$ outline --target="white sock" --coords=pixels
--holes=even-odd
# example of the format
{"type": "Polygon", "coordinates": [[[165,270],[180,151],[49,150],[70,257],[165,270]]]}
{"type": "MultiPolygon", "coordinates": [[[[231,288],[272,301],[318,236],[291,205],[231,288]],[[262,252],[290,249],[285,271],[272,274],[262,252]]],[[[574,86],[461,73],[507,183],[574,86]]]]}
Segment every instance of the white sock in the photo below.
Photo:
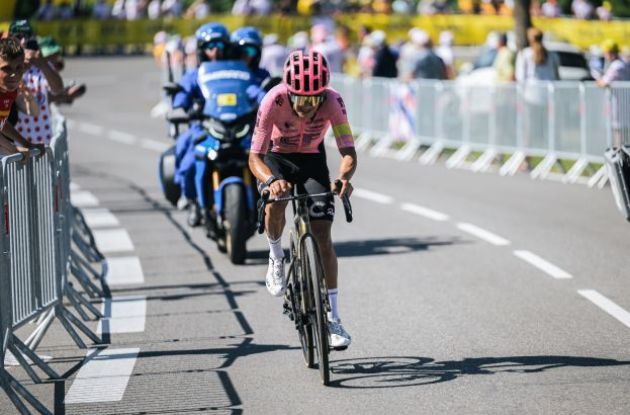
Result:
{"type": "Polygon", "coordinates": [[[281,245],[281,237],[274,241],[267,237],[270,249],[270,257],[274,259],[279,259],[284,258],[284,252],[281,245]]]}
{"type": "Polygon", "coordinates": [[[331,311],[327,313],[328,320],[334,321],[338,321],[339,320],[338,309],[337,303],[338,289],[329,289],[328,292],[328,296],[331,309],[331,311]]]}

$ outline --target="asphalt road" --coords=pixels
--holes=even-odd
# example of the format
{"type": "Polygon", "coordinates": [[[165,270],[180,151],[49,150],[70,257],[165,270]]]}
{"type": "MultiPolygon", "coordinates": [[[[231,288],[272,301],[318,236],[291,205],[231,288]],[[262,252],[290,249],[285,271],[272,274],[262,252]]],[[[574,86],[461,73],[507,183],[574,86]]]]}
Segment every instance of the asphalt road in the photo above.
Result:
{"type": "MultiPolygon", "coordinates": [[[[65,77],[88,83],[88,95],[62,112],[68,118],[73,182],[98,198],[98,207],[108,209],[120,223],[106,229],[125,229],[133,246],[106,254],[110,260],[138,257],[143,271],[143,283],[111,284],[117,320],[127,327],[110,334],[111,345],[100,353],[102,367],[83,370],[97,359],[78,349],[56,322],[37,352],[54,357],[50,365],[71,375],[67,381],[33,386],[21,369],[9,369],[50,408],[66,414],[276,413],[535,414],[628,414],[630,410],[630,291],[627,253],[630,242],[629,226],[616,211],[609,189],[595,190],[583,186],[530,180],[525,174],[510,178],[397,161],[360,155],[353,200],[355,221],[347,225],[340,216],[334,225],[334,239],[340,262],[340,314],[354,342],[348,351],[332,353],[332,387],[321,387],[317,371],[304,368],[293,324],[281,314],[281,301],[268,295],[264,286],[267,250],[265,239],[257,235],[248,244],[250,255],[245,266],[233,266],[199,230],[186,227],[184,213],[171,209],[161,194],[156,175],[158,151],[168,144],[165,122],[148,115],[159,98],[159,72],[149,58],[69,60],[65,77]],[[131,311],[118,307],[124,303],[140,305],[131,311]],[[116,388],[122,389],[117,397],[107,397],[116,388]],[[126,361],[127,369],[111,366],[126,361]]],[[[0,398],[1,414],[14,412],[4,394],[0,398]]],[[[328,148],[331,167],[339,161],[333,148],[328,148]]]]}

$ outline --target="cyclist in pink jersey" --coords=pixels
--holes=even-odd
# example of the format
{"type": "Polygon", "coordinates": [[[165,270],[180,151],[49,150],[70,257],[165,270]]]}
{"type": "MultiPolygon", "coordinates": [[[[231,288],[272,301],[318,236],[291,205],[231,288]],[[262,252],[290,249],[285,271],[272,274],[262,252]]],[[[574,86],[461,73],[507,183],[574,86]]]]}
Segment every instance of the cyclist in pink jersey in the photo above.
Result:
{"type": "MultiPolygon", "coordinates": [[[[328,87],[330,74],[327,63],[323,55],[315,51],[308,52],[294,51],[289,55],[284,68],[283,83],[270,90],[263,100],[258,112],[249,159],[249,166],[259,182],[259,188],[268,187],[272,197],[286,197],[294,184],[302,184],[309,194],[327,192],[332,188],[323,141],[328,127],[332,128],[342,158],[337,179],[343,183],[339,196],[351,195],[353,189],[350,180],[356,169],[357,157],[344,103],[338,92],[328,87]]],[[[337,302],[338,288],[337,284],[338,264],[331,237],[331,228],[335,210],[333,197],[309,198],[309,206],[312,229],[319,246],[322,257],[331,310],[328,316],[331,348],[347,347],[352,339],[340,322],[337,302]]],[[[286,288],[284,268],[285,259],[281,244],[281,238],[285,223],[285,213],[286,203],[274,203],[266,206],[265,226],[270,248],[269,266],[266,277],[267,290],[274,296],[281,296],[286,288]]]]}

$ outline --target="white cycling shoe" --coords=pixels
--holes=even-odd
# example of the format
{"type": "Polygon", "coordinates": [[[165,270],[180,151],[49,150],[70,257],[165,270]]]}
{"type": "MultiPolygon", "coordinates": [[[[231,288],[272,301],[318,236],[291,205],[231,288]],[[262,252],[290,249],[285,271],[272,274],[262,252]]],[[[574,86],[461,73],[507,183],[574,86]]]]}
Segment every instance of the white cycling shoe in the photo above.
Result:
{"type": "Polygon", "coordinates": [[[283,295],[286,289],[286,282],[284,268],[285,259],[276,259],[269,257],[269,263],[268,270],[266,276],[266,286],[268,291],[272,296],[279,297],[283,295]]]}
{"type": "Polygon", "coordinates": [[[351,343],[351,337],[341,324],[340,320],[328,320],[329,340],[329,344],[332,349],[346,349],[351,343]]]}

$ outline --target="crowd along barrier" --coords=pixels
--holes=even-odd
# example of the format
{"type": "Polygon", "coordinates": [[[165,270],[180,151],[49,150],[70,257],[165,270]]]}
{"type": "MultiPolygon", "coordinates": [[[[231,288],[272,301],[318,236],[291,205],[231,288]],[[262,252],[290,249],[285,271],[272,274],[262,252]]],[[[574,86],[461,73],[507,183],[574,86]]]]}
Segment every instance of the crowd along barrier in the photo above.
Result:
{"type": "Polygon", "coordinates": [[[358,136],[356,145],[359,150],[368,149],[373,156],[387,155],[403,160],[417,159],[425,164],[433,163],[448,149],[450,154],[446,162],[447,167],[467,167],[474,171],[488,171],[498,159],[504,160],[497,170],[503,175],[514,175],[526,160],[540,160],[530,172],[532,178],[557,177],[553,172],[561,171],[563,181],[603,186],[607,179],[603,155],[606,149],[621,142],[630,142],[630,83],[618,83],[609,88],[600,88],[595,83],[581,82],[545,82],[522,84],[471,85],[460,81],[436,81],[426,80],[404,83],[394,79],[363,79],[342,75],[334,75],[332,85],[344,96],[350,122],[358,136]]]}
{"type": "Polygon", "coordinates": [[[38,368],[52,379],[60,378],[59,374],[34,351],[56,317],[80,348],[87,348],[79,332],[97,344],[103,344],[103,340],[81,321],[98,319],[103,316],[84,294],[104,296],[103,289],[96,284],[102,283],[107,269],[104,259],[96,247],[90,229],[80,217],[80,212],[70,204],[70,176],[66,128],[63,119],[57,116],[54,123],[56,133],[51,145],[41,157],[30,158],[26,161],[18,154],[0,158],[0,206],[2,206],[0,244],[0,358],[3,364],[0,370],[0,385],[20,414],[30,414],[31,408],[42,414],[52,414],[45,406],[7,371],[8,362],[15,360],[36,384],[42,381],[34,367],[38,368]],[[36,327],[27,340],[22,342],[15,331],[27,323],[37,321],[36,327]],[[89,287],[83,294],[75,289],[69,279],[72,274],[82,287],[89,287]],[[77,317],[64,304],[64,298],[69,301],[81,318],[77,317]],[[97,272],[95,262],[101,263],[102,272],[97,272]],[[87,275],[85,270],[92,270],[92,275],[87,275]]]}

